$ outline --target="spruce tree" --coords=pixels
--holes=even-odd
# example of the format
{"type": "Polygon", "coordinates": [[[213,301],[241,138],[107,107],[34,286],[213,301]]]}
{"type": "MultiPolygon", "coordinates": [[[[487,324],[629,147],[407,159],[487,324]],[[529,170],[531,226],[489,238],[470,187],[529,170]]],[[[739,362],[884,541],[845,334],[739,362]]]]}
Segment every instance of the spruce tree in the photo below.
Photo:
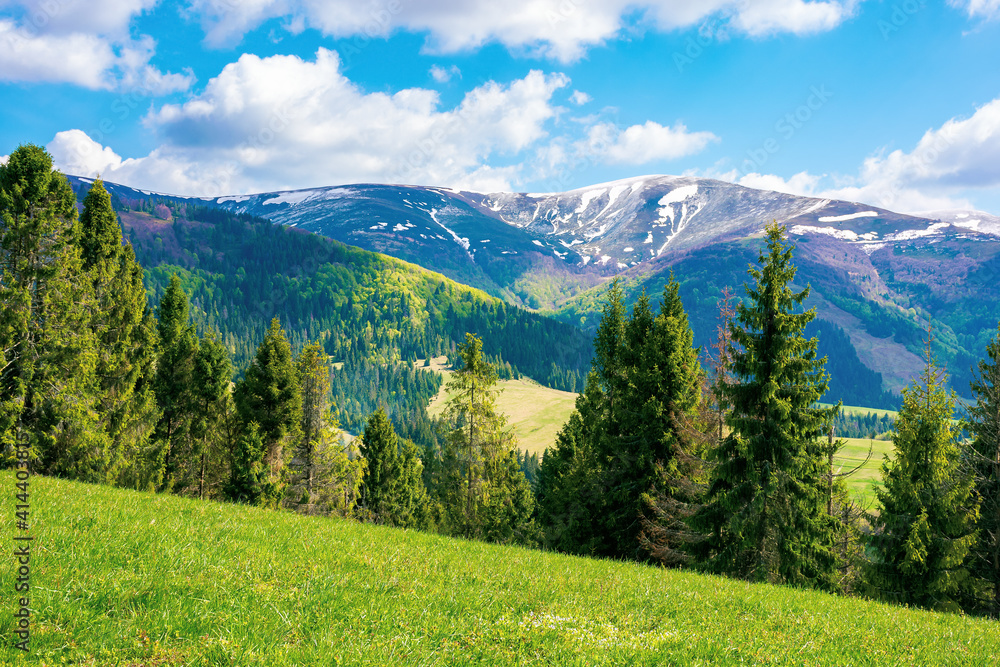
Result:
{"type": "Polygon", "coordinates": [[[271,474],[265,462],[265,454],[266,446],[257,423],[252,421],[243,428],[232,453],[230,479],[225,489],[225,497],[234,502],[272,508],[276,508],[281,497],[281,485],[271,479],[271,474]]]}
{"type": "Polygon", "coordinates": [[[227,462],[224,453],[231,451],[233,443],[233,420],[230,388],[233,372],[229,353],[215,332],[209,332],[201,341],[193,362],[191,377],[193,385],[193,409],[191,433],[195,446],[193,452],[198,464],[197,496],[203,499],[211,495],[211,490],[219,485],[226,477],[227,462]]]}
{"type": "Polygon", "coordinates": [[[383,407],[379,407],[369,418],[362,437],[359,449],[366,462],[366,467],[361,489],[362,504],[372,515],[373,520],[380,523],[391,523],[390,519],[392,512],[394,495],[400,472],[399,449],[398,438],[383,407]]]}
{"type": "Polygon", "coordinates": [[[163,490],[183,490],[196,484],[198,466],[200,462],[191,430],[192,420],[196,411],[195,387],[192,378],[195,360],[198,354],[198,339],[190,322],[189,301],[178,276],[174,274],[166,291],[160,301],[157,314],[157,329],[160,346],[156,372],[153,385],[160,416],[154,432],[154,440],[159,448],[149,470],[149,484],[163,490]]]}
{"type": "Polygon", "coordinates": [[[686,491],[687,479],[697,471],[693,454],[692,422],[700,401],[703,374],[698,359],[699,350],[693,346],[693,334],[679,297],[679,286],[672,275],[664,290],[659,314],[654,317],[645,294],[640,297],[625,325],[624,344],[621,348],[622,381],[619,393],[622,400],[612,417],[617,421],[618,436],[609,449],[604,482],[606,506],[603,519],[608,527],[614,555],[636,557],[640,554],[641,517],[650,513],[651,505],[686,491]]]}
{"type": "Polygon", "coordinates": [[[726,420],[731,430],[716,451],[706,503],[693,518],[693,526],[704,535],[692,548],[706,570],[752,580],[833,589],[836,560],[833,555],[834,521],[826,512],[826,470],[821,436],[832,411],[814,407],[827,389],[828,377],[824,371],[825,358],[816,358],[817,339],[804,339],[803,329],[815,316],[814,310],[795,312],[809,294],[809,287],[795,293],[790,286],[796,272],[784,228],[772,223],[766,229],[766,250],[759,255],[759,268],[749,267],[754,284],[745,286],[748,301],[737,305],[735,321],[730,325],[733,380],[725,389],[731,410],[726,420]]]}
{"type": "Polygon", "coordinates": [[[328,426],[330,379],[329,359],[319,343],[315,342],[305,346],[297,359],[298,380],[302,396],[301,440],[297,453],[298,464],[305,489],[305,495],[309,504],[313,503],[318,463],[318,451],[323,441],[328,426]]]}
{"type": "Polygon", "coordinates": [[[149,452],[149,440],[158,417],[153,385],[156,361],[156,334],[143,283],[143,272],[129,243],[123,244],[121,230],[109,196],[101,180],[96,180],[86,195],[80,220],[80,244],[84,267],[88,272],[93,289],[92,326],[97,339],[97,375],[100,383],[99,416],[109,441],[105,473],[105,481],[132,486],[144,486],[140,480],[149,452]]]}
{"type": "Polygon", "coordinates": [[[262,453],[270,473],[270,482],[282,483],[286,464],[286,446],[296,442],[300,431],[302,414],[302,400],[297,371],[290,347],[278,319],[274,318],[243,379],[237,386],[235,392],[235,401],[241,424],[257,423],[264,446],[262,453]]]}
{"type": "Polygon", "coordinates": [[[962,465],[962,448],[959,442],[960,427],[953,424],[954,394],[945,390],[946,376],[933,359],[928,336],[925,368],[918,379],[903,391],[903,405],[898,415],[893,433],[894,457],[886,457],[882,467],[883,488],[875,490],[880,510],[870,518],[873,532],[869,540],[872,556],[866,580],[872,593],[881,599],[933,609],[956,611],[975,585],[966,564],[976,540],[975,530],[978,508],[971,471],[962,465]]]}
{"type": "Polygon", "coordinates": [[[77,242],[79,234],[76,200],[68,181],[53,169],[51,157],[40,146],[26,145],[15,150],[0,170],[0,379],[0,443],[9,455],[16,443],[31,449],[36,471],[91,481],[102,481],[107,465],[107,437],[96,421],[99,384],[96,372],[97,345],[91,324],[92,289],[84,271],[77,242]]]}
{"type": "Polygon", "coordinates": [[[428,499],[422,476],[422,464],[417,446],[411,440],[400,440],[384,410],[381,406],[369,419],[362,438],[360,451],[366,462],[361,492],[363,504],[375,522],[401,527],[422,528],[427,526],[428,499]]]}
{"type": "Polygon", "coordinates": [[[977,525],[980,537],[970,553],[969,568],[986,586],[976,607],[995,617],[1000,616],[1000,327],[997,334],[986,348],[986,359],[979,361],[972,388],[976,401],[969,409],[968,429],[972,437],[969,450],[969,457],[974,477],[974,494],[980,505],[980,513],[977,525]]]}
{"type": "Polygon", "coordinates": [[[590,555],[601,551],[599,540],[602,502],[601,473],[594,445],[603,406],[603,395],[596,373],[592,371],[588,377],[583,392],[577,396],[575,408],[567,422],[558,433],[554,447],[545,451],[539,470],[537,499],[539,522],[543,532],[544,544],[549,548],[568,553],[590,555]]]}

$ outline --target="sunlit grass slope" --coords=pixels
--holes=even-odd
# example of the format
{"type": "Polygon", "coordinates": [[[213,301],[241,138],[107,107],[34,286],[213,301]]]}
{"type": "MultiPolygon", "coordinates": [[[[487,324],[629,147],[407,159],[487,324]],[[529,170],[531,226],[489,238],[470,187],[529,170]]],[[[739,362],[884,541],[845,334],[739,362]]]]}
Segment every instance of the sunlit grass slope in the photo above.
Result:
{"type": "MultiPolygon", "coordinates": [[[[497,386],[501,391],[497,399],[497,408],[506,415],[517,438],[519,449],[541,456],[546,449],[554,446],[557,434],[568,420],[574,408],[577,394],[545,387],[525,376],[520,379],[500,381],[497,386]]],[[[447,389],[447,381],[450,377],[451,369],[440,364],[439,359],[432,362],[431,368],[445,374],[446,382],[428,407],[428,413],[433,417],[443,413],[446,400],[450,395],[447,389]]],[[[422,360],[416,366],[421,367],[422,360]]]]}
{"type": "MultiPolygon", "coordinates": [[[[465,664],[610,665],[783,664],[805,665],[940,664],[989,665],[1000,661],[1000,627],[995,622],[910,610],[820,594],[615,562],[589,560],[335,520],[36,478],[31,484],[35,548],[33,576],[34,637],[31,656],[25,661],[6,643],[11,635],[13,566],[9,551],[0,579],[5,601],[0,627],[5,643],[0,659],[11,663],[108,665],[461,665],[465,664]]],[[[13,516],[12,493],[1,494],[5,527],[13,516]]],[[[0,485],[13,489],[12,475],[3,472],[0,485]]]]}

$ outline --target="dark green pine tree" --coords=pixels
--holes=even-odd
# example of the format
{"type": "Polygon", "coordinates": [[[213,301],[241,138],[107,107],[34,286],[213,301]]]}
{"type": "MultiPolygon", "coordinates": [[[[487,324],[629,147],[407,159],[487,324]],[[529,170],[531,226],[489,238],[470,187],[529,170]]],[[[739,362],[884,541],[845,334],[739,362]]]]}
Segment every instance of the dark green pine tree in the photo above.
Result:
{"type": "Polygon", "coordinates": [[[483,539],[493,543],[532,545],[538,544],[541,536],[537,525],[534,520],[536,502],[534,494],[518,460],[518,456],[516,450],[511,450],[491,461],[489,476],[493,488],[482,509],[483,539]]]}
{"type": "Polygon", "coordinates": [[[400,474],[399,446],[398,438],[383,407],[379,407],[369,418],[363,433],[359,449],[366,462],[366,467],[361,488],[361,503],[371,514],[375,522],[392,524],[396,488],[400,474]]]}
{"type": "Polygon", "coordinates": [[[639,298],[625,326],[624,344],[620,350],[623,381],[619,390],[620,402],[612,417],[619,435],[609,450],[604,482],[606,505],[603,519],[608,527],[615,555],[634,558],[640,555],[641,518],[650,513],[650,505],[688,492],[687,480],[697,467],[693,456],[692,423],[700,401],[703,375],[698,359],[699,350],[693,347],[693,334],[679,297],[679,286],[672,276],[665,288],[659,314],[654,317],[645,293],[639,298]]]}
{"type": "Polygon", "coordinates": [[[264,445],[264,461],[270,471],[270,482],[282,484],[287,460],[291,454],[291,445],[296,442],[300,433],[302,413],[302,400],[297,370],[290,346],[277,318],[273,318],[269,328],[242,380],[235,389],[235,402],[241,425],[257,422],[264,445]]]}
{"type": "Polygon", "coordinates": [[[968,430],[972,437],[969,456],[974,476],[974,494],[980,505],[980,513],[977,525],[979,538],[972,550],[969,565],[972,574],[986,584],[976,608],[995,617],[1000,616],[1000,327],[996,336],[988,345],[985,359],[979,362],[972,389],[977,402],[969,408],[968,430]]]}
{"type": "Polygon", "coordinates": [[[105,466],[105,481],[136,487],[145,487],[146,460],[150,457],[150,439],[158,417],[153,385],[156,363],[156,331],[143,283],[143,272],[129,243],[123,244],[121,230],[109,196],[101,181],[97,180],[86,195],[80,220],[80,243],[84,267],[88,272],[93,286],[92,325],[98,342],[97,375],[100,383],[99,416],[109,441],[105,466]]]}
{"type": "Polygon", "coordinates": [[[959,442],[960,427],[952,423],[955,396],[945,390],[946,377],[933,360],[928,336],[926,353],[927,363],[919,379],[903,391],[903,404],[897,418],[893,434],[894,454],[892,460],[887,456],[882,467],[883,487],[875,491],[881,509],[869,519],[873,529],[869,541],[871,557],[866,579],[870,591],[881,599],[938,610],[957,611],[976,585],[966,565],[976,540],[975,527],[978,511],[971,471],[962,462],[962,448],[959,442]]]}
{"type": "Polygon", "coordinates": [[[233,373],[233,369],[229,353],[215,332],[209,332],[201,341],[194,359],[191,376],[193,385],[193,412],[191,426],[191,434],[194,445],[193,454],[197,463],[197,492],[199,498],[205,499],[226,480],[227,463],[225,453],[231,451],[235,439],[231,393],[230,389],[233,373]]]}
{"type": "Polygon", "coordinates": [[[312,505],[315,501],[316,487],[318,483],[317,476],[320,460],[319,451],[329,426],[330,398],[330,370],[329,359],[319,342],[315,342],[305,346],[296,361],[299,384],[302,396],[301,440],[295,457],[307,505],[312,505]]]}
{"type": "Polygon", "coordinates": [[[725,388],[731,408],[727,421],[731,431],[718,447],[705,504],[693,518],[693,526],[704,535],[692,548],[706,570],[752,580],[832,589],[834,585],[834,521],[826,512],[826,475],[824,447],[820,440],[832,411],[814,407],[827,389],[828,377],[824,370],[825,358],[816,359],[816,339],[806,340],[801,333],[815,315],[814,311],[796,312],[809,293],[808,287],[796,293],[789,287],[797,271],[791,261],[793,246],[786,243],[785,229],[773,223],[766,228],[766,249],[749,272],[756,284],[745,287],[749,302],[739,303],[730,329],[733,381],[725,388]]]}
{"type": "Polygon", "coordinates": [[[160,346],[154,385],[156,400],[161,414],[153,435],[157,450],[149,465],[148,477],[150,485],[157,489],[182,491],[196,484],[199,459],[191,428],[196,409],[195,387],[192,378],[195,360],[198,353],[198,341],[190,321],[189,301],[178,277],[175,273],[159,304],[157,316],[157,328],[160,346]]]}
{"type": "Polygon", "coordinates": [[[229,484],[225,486],[224,495],[233,502],[272,508],[276,508],[281,498],[280,484],[271,480],[271,473],[264,460],[266,447],[256,422],[249,422],[243,429],[232,452],[229,484]]]}
{"type": "Polygon", "coordinates": [[[563,552],[584,555],[590,555],[602,551],[597,539],[601,533],[599,526],[603,492],[600,486],[601,472],[593,445],[599,426],[603,404],[603,394],[595,372],[591,372],[567,422],[558,433],[555,445],[544,453],[538,475],[538,515],[545,546],[563,552]]]}
{"type": "Polygon", "coordinates": [[[92,288],[84,273],[78,243],[79,229],[75,195],[66,179],[53,169],[51,157],[39,146],[25,145],[15,150],[0,168],[0,380],[0,443],[9,456],[16,443],[31,448],[36,471],[90,481],[102,481],[106,470],[107,438],[95,420],[98,394],[96,342],[91,325],[92,288]]]}

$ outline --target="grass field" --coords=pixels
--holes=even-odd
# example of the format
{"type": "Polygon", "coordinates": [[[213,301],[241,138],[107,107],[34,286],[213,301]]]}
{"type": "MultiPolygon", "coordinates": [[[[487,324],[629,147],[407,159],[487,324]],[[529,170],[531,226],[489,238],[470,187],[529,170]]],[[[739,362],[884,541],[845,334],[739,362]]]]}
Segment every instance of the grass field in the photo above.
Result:
{"type": "MultiPolygon", "coordinates": [[[[547,388],[528,378],[523,379],[502,381],[497,384],[501,390],[497,403],[499,410],[507,415],[522,450],[541,455],[546,448],[554,445],[557,433],[568,420],[578,394],[547,388]]],[[[445,374],[446,383],[427,409],[431,416],[441,415],[447,398],[447,381],[452,371],[440,363],[443,358],[433,361],[431,368],[445,374]]],[[[423,362],[418,360],[417,366],[421,367],[423,362]]]]}
{"type": "MultiPolygon", "coordinates": [[[[694,665],[723,664],[820,665],[988,665],[1000,662],[1000,626],[996,622],[899,608],[858,600],[617,562],[592,560],[471,542],[344,521],[35,478],[31,482],[33,638],[29,657],[11,648],[14,562],[8,549],[0,575],[5,610],[0,616],[4,664],[169,666],[192,665],[694,665]]],[[[13,516],[13,475],[0,472],[5,526],[13,516]]]]}
{"type": "Polygon", "coordinates": [[[892,441],[872,440],[865,438],[839,438],[847,443],[834,458],[835,466],[839,466],[838,472],[849,472],[860,466],[861,467],[845,480],[852,495],[859,500],[861,504],[867,508],[872,510],[875,500],[873,484],[881,484],[881,467],[884,455],[893,456],[893,445],[892,441]],[[871,458],[867,457],[871,447],[871,458]]]}
{"type": "MultiPolygon", "coordinates": [[[[898,412],[890,410],[855,406],[846,406],[847,405],[841,407],[844,415],[857,415],[864,416],[870,413],[874,414],[879,417],[889,416],[895,419],[898,415],[898,412]]],[[[818,405],[822,407],[832,407],[832,404],[826,403],[819,403],[818,405]]]]}

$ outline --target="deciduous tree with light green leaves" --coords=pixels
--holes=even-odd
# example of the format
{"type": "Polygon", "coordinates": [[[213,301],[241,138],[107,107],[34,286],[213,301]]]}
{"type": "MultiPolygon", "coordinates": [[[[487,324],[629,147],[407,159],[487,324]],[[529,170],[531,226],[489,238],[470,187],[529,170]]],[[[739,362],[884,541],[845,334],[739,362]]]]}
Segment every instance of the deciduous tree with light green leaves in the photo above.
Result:
{"type": "Polygon", "coordinates": [[[835,520],[826,513],[827,468],[821,437],[833,410],[814,407],[828,388],[828,377],[824,370],[825,358],[816,358],[817,340],[803,337],[803,329],[816,316],[813,310],[798,312],[810,289],[795,291],[791,287],[796,271],[784,228],[774,223],[766,228],[766,246],[750,273],[755,284],[746,286],[747,301],[737,304],[735,320],[730,324],[733,380],[724,388],[731,409],[726,419],[731,432],[717,448],[705,505],[693,516],[693,527],[704,536],[691,547],[704,569],[750,580],[829,589],[835,588],[835,520]]]}
{"type": "Polygon", "coordinates": [[[936,364],[930,349],[931,341],[929,336],[926,348],[926,365],[918,380],[903,390],[903,405],[897,417],[893,435],[894,455],[885,459],[882,468],[883,488],[877,489],[878,511],[871,517],[872,533],[869,539],[870,560],[866,580],[872,594],[885,600],[939,610],[958,611],[977,586],[968,568],[970,553],[976,542],[977,499],[973,492],[973,472],[964,465],[959,426],[953,422],[955,394],[946,390],[946,375],[936,364]]]}

